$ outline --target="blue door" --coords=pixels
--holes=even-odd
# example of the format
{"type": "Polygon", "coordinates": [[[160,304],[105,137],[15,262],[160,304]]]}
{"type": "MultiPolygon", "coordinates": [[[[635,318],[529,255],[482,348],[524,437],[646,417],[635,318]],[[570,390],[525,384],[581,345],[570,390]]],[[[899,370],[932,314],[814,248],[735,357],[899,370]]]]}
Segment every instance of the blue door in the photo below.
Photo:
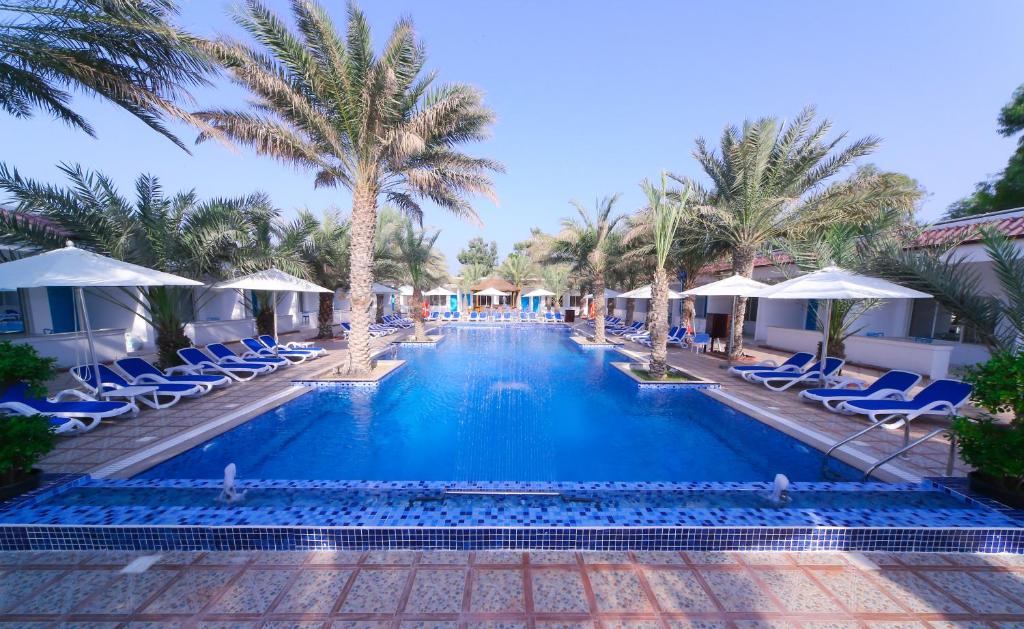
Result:
{"type": "Polygon", "coordinates": [[[818,320],[817,315],[819,303],[818,300],[813,299],[808,300],[805,323],[805,330],[818,330],[818,320]]]}
{"type": "Polygon", "coordinates": [[[71,287],[47,287],[47,294],[52,324],[53,333],[71,332],[76,330],[76,316],[73,293],[71,287]]]}

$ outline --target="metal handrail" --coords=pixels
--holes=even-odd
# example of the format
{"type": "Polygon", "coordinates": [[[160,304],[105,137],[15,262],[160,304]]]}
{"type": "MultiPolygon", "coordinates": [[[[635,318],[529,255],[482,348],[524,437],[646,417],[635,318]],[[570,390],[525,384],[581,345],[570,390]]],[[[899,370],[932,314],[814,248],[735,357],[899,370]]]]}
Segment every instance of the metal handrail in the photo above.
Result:
{"type": "Polygon", "coordinates": [[[866,428],[861,430],[846,438],[841,440],[828,449],[825,453],[822,465],[825,466],[827,461],[835,450],[848,443],[877,428],[881,428],[887,426],[889,422],[895,423],[905,421],[905,419],[894,416],[876,423],[873,423],[866,428]]]}
{"type": "MultiPolygon", "coordinates": [[[[879,460],[866,471],[862,479],[865,480],[878,468],[915,447],[925,442],[938,435],[949,431],[949,427],[940,427],[930,432],[924,436],[906,445],[895,452],[879,460]]],[[[954,455],[956,442],[955,438],[951,438],[950,450],[950,454],[947,460],[946,476],[951,476],[953,471],[953,466],[955,459],[954,455]]]]}

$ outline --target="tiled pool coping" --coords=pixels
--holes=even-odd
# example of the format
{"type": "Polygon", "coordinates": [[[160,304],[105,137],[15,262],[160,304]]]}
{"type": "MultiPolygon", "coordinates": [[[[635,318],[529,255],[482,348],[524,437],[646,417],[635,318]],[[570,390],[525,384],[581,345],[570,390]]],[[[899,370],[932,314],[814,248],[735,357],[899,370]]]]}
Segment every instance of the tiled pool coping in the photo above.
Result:
{"type": "MultiPolygon", "coordinates": [[[[391,524],[365,524],[381,514],[360,514],[362,525],[327,525],[277,524],[290,521],[301,522],[302,508],[268,507],[259,514],[276,523],[248,523],[243,518],[224,525],[231,511],[216,507],[178,508],[176,524],[145,524],[140,521],[118,521],[125,514],[96,507],[64,507],[89,524],[42,523],[36,508],[52,494],[96,482],[113,487],[217,488],[215,481],[93,481],[86,477],[69,478],[0,507],[0,517],[10,522],[0,524],[0,550],[192,550],[425,549],[477,550],[491,549],[626,550],[777,550],[781,551],[824,550],[914,552],[1001,552],[1024,553],[1024,514],[972,496],[957,479],[931,479],[920,486],[871,483],[797,483],[793,489],[846,489],[916,491],[939,490],[987,509],[978,512],[978,526],[963,521],[954,526],[941,525],[943,514],[935,511],[936,522],[916,525],[876,526],[867,520],[860,527],[811,524],[804,526],[772,526],[763,509],[744,510],[745,525],[720,524],[716,525],[653,525],[609,520],[608,526],[540,523],[533,525],[501,525],[502,513],[482,524],[418,525],[400,517],[391,524]],[[17,523],[17,511],[30,515],[28,523],[17,523]]],[[[693,490],[770,490],[765,483],[561,483],[460,483],[462,489],[550,490],[649,491],[693,490]]],[[[260,481],[245,484],[250,488],[412,489],[428,491],[451,486],[448,482],[260,481]]],[[[129,516],[140,518],[160,507],[130,507],[129,516]]],[[[810,514],[824,523],[836,515],[834,511],[810,514]]],[[[317,514],[330,516],[330,505],[324,505],[317,514]]],[[[338,523],[352,516],[338,513],[338,523]]],[[[653,513],[649,522],[656,522],[659,516],[653,513]]],[[[694,513],[695,520],[707,514],[694,513]]]]}

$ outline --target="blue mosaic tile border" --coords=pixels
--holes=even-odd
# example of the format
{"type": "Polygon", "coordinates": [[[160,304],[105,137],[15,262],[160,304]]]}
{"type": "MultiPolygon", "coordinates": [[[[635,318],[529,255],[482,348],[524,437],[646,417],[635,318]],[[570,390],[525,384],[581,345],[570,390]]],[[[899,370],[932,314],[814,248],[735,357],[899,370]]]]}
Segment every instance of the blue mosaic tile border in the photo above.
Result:
{"type": "Polygon", "coordinates": [[[746,550],[775,551],[855,551],[1024,553],[1024,529],[942,529],[934,530],[807,527],[765,529],[692,527],[627,529],[602,528],[546,529],[485,528],[446,528],[442,529],[295,527],[291,528],[166,526],[160,527],[103,526],[93,527],[29,526],[0,526],[0,550],[190,550],[231,551],[444,549],[449,550],[624,550],[647,551],[685,550],[704,551],[746,550]]]}

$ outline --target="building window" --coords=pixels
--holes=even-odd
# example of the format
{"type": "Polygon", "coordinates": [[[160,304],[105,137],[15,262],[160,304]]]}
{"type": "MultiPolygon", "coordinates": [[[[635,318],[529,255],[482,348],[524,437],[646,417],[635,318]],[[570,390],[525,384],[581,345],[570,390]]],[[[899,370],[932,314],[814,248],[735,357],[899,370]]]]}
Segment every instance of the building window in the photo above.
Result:
{"type": "Polygon", "coordinates": [[[569,302],[569,308],[579,308],[580,304],[580,296],[576,295],[570,295],[569,302]]]}
{"type": "Polygon", "coordinates": [[[935,300],[917,299],[913,301],[909,331],[910,337],[928,338],[965,343],[978,343],[978,335],[976,330],[963,321],[961,317],[946,310],[935,300]]]}
{"type": "Polygon", "coordinates": [[[25,332],[25,323],[24,310],[21,299],[20,292],[16,291],[2,291],[0,294],[0,334],[13,334],[25,332]]]}

